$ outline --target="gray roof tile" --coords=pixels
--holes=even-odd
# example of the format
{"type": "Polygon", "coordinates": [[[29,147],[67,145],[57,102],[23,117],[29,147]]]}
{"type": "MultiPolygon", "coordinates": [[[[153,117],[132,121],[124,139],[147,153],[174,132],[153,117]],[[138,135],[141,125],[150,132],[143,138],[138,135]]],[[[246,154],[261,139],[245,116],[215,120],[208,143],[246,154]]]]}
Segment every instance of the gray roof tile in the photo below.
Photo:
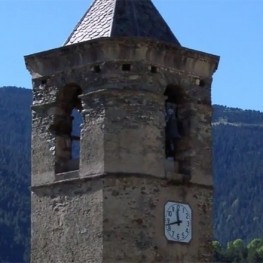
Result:
{"type": "Polygon", "coordinates": [[[150,0],[94,0],[94,2],[85,14],[64,44],[68,45],[93,39],[103,37],[146,37],[172,43],[180,46],[180,44],[158,11],[150,0]]]}

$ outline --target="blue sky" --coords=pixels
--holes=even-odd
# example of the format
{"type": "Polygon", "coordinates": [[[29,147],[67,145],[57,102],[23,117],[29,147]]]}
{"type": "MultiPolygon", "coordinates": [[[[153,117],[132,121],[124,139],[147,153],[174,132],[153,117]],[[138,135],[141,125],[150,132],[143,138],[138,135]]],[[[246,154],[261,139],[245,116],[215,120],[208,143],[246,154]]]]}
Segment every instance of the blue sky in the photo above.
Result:
{"type": "MultiPolygon", "coordinates": [[[[214,80],[212,90],[212,103],[247,109],[251,109],[263,111],[263,87],[262,82],[263,68],[263,0],[152,0],[161,13],[182,45],[186,47],[221,56],[218,70],[214,75],[214,80]]],[[[91,3],[91,0],[0,0],[0,59],[0,86],[15,86],[31,88],[30,76],[25,67],[23,57],[25,55],[54,48],[61,46],[91,3]]]]}

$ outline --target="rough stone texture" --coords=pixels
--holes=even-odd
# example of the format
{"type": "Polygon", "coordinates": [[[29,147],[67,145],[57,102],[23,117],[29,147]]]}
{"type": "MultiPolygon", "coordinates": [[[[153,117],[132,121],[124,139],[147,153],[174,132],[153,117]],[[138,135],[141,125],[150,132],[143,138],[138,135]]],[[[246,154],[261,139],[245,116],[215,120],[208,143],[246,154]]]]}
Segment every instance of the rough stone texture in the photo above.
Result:
{"type": "Polygon", "coordinates": [[[164,102],[166,98],[163,94],[167,87],[171,88],[178,99],[178,118],[182,128],[182,138],[178,143],[177,157],[179,173],[196,183],[211,185],[211,98],[210,87],[212,81],[211,77],[217,66],[217,57],[187,49],[140,39],[102,39],[95,42],[88,42],[49,51],[27,57],[26,61],[33,78],[33,121],[32,168],[33,174],[32,185],[56,182],[54,166],[59,149],[56,149],[56,137],[50,132],[50,128],[59,113],[59,108],[56,102],[58,92],[66,85],[79,86],[82,90],[82,114],[85,120],[82,130],[82,136],[80,160],[80,176],[83,177],[115,172],[139,173],[154,175],[162,178],[167,175],[164,157],[164,102]],[[131,65],[130,71],[126,71],[121,68],[127,64],[131,65]],[[100,72],[93,71],[96,66],[100,66],[100,72]],[[156,73],[151,72],[152,66],[156,67],[156,73]],[[200,80],[205,84],[200,87],[200,80]],[[128,141],[133,141],[131,146],[128,141]],[[40,158],[43,162],[39,163],[40,158]]]}
{"type": "Polygon", "coordinates": [[[212,254],[207,254],[207,248],[212,237],[211,223],[207,225],[211,220],[211,209],[212,189],[193,185],[174,184],[169,181],[152,177],[121,174],[113,174],[108,176],[90,180],[78,180],[41,188],[33,189],[32,208],[34,212],[32,216],[32,262],[48,262],[52,263],[65,262],[137,262],[180,262],[210,262],[212,254]],[[167,241],[164,235],[164,203],[173,200],[190,204],[193,212],[193,235],[190,245],[175,243],[167,241]]]}
{"type": "Polygon", "coordinates": [[[165,180],[144,176],[135,176],[119,175],[104,179],[104,258],[105,262],[211,262],[211,254],[207,255],[207,246],[212,237],[211,224],[204,226],[207,222],[211,222],[211,207],[212,191],[208,188],[201,188],[193,185],[189,186],[185,186],[181,184],[177,185],[165,180]],[[167,241],[164,235],[164,204],[170,200],[175,200],[179,202],[189,203],[193,210],[193,236],[190,245],[175,243],[167,241]],[[120,253],[111,253],[111,251],[116,251],[121,247],[120,253]]]}
{"type": "Polygon", "coordinates": [[[71,45],[26,57],[26,64],[32,76],[33,84],[32,176],[32,262],[211,262],[210,242],[212,238],[211,216],[212,198],[211,143],[211,91],[212,75],[217,68],[218,57],[200,52],[147,39],[133,38],[105,38],[71,45]],[[81,130],[79,170],[66,173],[56,173],[54,166],[63,149],[57,142],[59,134],[54,133],[50,127],[54,127],[62,109],[58,101],[58,96],[65,86],[69,89],[79,87],[83,90],[80,96],[82,112],[85,121],[81,130]],[[181,244],[167,241],[164,236],[163,213],[164,206],[167,201],[187,202],[193,210],[193,238],[190,244],[181,244]],[[182,137],[178,142],[174,161],[165,160],[165,129],[164,107],[166,98],[164,94],[168,89],[175,97],[178,110],[178,120],[182,137]]]}
{"type": "Polygon", "coordinates": [[[45,187],[33,190],[32,195],[32,229],[31,252],[31,262],[42,263],[87,262],[103,262],[103,194],[102,181],[85,182],[77,181],[79,182],[54,185],[49,187],[45,187]]]}
{"type": "Polygon", "coordinates": [[[178,41],[151,1],[151,0],[95,0],[91,6],[76,27],[65,43],[65,45],[73,44],[85,41],[102,37],[147,37],[158,40],[173,43],[180,46],[178,41]]]}
{"type": "Polygon", "coordinates": [[[96,93],[90,94],[87,98],[83,98],[84,102],[84,109],[86,106],[90,109],[86,117],[86,125],[82,134],[87,135],[85,149],[92,149],[93,156],[89,158],[91,151],[81,152],[81,176],[100,174],[104,172],[110,173],[117,172],[137,173],[154,175],[158,177],[164,177],[164,169],[158,164],[163,163],[164,153],[158,150],[163,149],[163,143],[159,128],[163,126],[163,116],[161,113],[163,106],[154,95],[148,92],[142,91],[138,87],[137,91],[129,89],[118,89],[102,90],[96,93]],[[105,112],[105,118],[98,117],[101,112],[105,112]],[[144,112],[141,111],[141,105],[144,105],[144,112]],[[101,159],[104,165],[99,164],[101,159]],[[101,140],[105,143],[100,144],[101,140]]]}

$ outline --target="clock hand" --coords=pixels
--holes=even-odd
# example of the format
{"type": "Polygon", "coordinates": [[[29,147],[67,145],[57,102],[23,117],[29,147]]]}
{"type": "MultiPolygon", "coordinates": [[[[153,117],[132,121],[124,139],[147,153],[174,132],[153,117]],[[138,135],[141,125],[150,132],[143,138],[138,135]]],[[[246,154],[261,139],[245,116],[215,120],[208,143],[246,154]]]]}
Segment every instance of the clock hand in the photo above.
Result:
{"type": "Polygon", "coordinates": [[[179,210],[177,207],[176,214],[178,225],[179,227],[180,225],[182,222],[183,221],[179,219],[179,210]]]}
{"type": "Polygon", "coordinates": [[[182,220],[178,220],[176,221],[171,223],[165,224],[168,225],[172,225],[177,224],[179,227],[182,222],[182,220]]]}

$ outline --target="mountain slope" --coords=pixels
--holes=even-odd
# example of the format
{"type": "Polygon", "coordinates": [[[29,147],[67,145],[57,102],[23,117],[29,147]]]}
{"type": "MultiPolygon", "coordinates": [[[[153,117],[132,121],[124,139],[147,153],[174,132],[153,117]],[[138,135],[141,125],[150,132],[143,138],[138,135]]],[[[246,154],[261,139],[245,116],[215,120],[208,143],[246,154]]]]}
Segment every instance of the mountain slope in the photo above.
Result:
{"type": "Polygon", "coordinates": [[[30,210],[30,193],[29,189],[30,181],[30,151],[31,113],[30,109],[31,99],[31,90],[21,89],[11,87],[0,89],[0,179],[0,185],[1,189],[0,200],[0,262],[20,262],[28,256],[29,240],[30,210]]]}
{"type": "Polygon", "coordinates": [[[214,205],[214,229],[215,237],[223,243],[235,239],[240,238],[247,242],[253,238],[263,236],[263,218],[262,214],[263,208],[263,204],[261,201],[263,170],[263,138],[263,113],[256,111],[245,111],[238,109],[233,109],[216,105],[214,108],[213,132],[214,182],[215,186],[214,205]]]}
{"type": "MultiPolygon", "coordinates": [[[[263,138],[263,113],[256,111],[247,111],[215,105],[213,120],[213,159],[215,191],[214,198],[214,236],[223,244],[230,240],[241,238],[247,242],[254,238],[263,236],[262,216],[263,206],[261,199],[263,172],[263,138]]],[[[31,90],[10,87],[0,88],[0,185],[1,189],[0,196],[0,262],[28,262],[29,253],[30,221],[30,149],[31,115],[30,105],[32,97],[31,90]]]]}

